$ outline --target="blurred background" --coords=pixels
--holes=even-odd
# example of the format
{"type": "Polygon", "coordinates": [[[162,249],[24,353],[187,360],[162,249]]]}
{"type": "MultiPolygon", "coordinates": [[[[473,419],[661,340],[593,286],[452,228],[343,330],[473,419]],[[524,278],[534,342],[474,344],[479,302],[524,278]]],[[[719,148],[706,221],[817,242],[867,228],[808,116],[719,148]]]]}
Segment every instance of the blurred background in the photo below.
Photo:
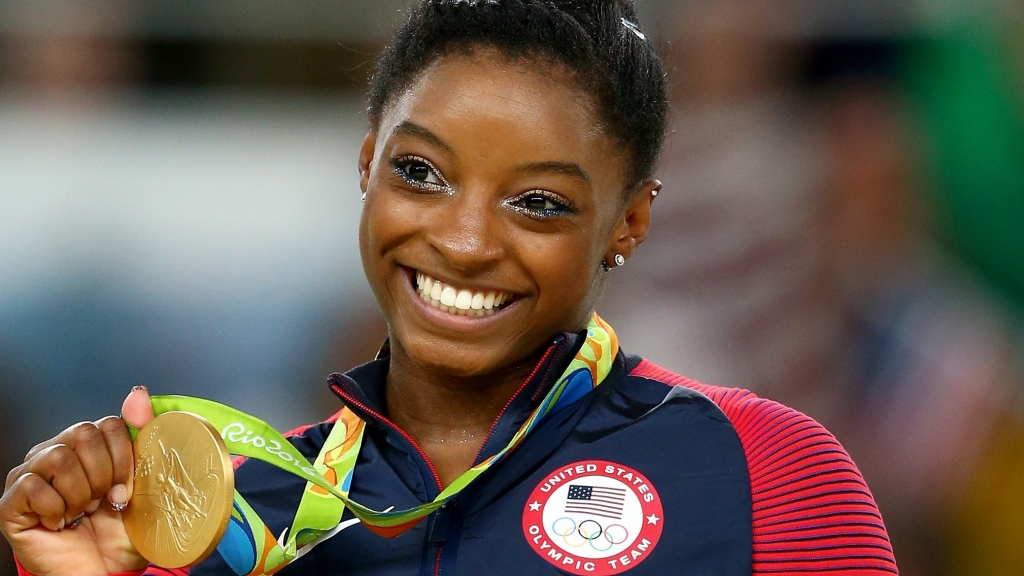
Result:
{"type": "MultiPolygon", "coordinates": [[[[878,498],[903,575],[1024,575],[1024,39],[1024,5],[1010,0],[636,0],[641,19],[665,61],[673,84],[673,115],[652,236],[615,278],[600,307],[629,350],[698,380],[746,388],[798,408],[825,424],[851,452],[878,498]]],[[[181,0],[0,0],[0,470],[13,468],[30,447],[72,423],[117,412],[127,390],[140,383],[156,392],[204,395],[266,418],[283,430],[334,412],[325,377],[371,358],[385,332],[359,265],[356,231],[360,207],[355,155],[366,130],[362,97],[374,56],[401,19],[406,0],[181,0]]],[[[0,541],[0,575],[14,574],[4,542],[0,541]]]]}

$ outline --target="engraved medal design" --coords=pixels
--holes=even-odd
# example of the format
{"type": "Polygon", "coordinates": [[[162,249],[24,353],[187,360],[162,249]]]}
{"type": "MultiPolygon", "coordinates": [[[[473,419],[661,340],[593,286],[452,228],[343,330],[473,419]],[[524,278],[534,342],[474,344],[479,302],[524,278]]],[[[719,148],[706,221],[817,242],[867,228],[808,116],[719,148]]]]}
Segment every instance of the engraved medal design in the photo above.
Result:
{"type": "Polygon", "coordinates": [[[123,514],[125,527],[134,546],[150,562],[165,568],[177,568],[194,565],[204,559],[215,550],[227,527],[233,503],[234,485],[233,468],[228,450],[216,429],[202,417],[185,412],[167,412],[157,417],[141,430],[134,441],[135,467],[134,494],[123,514]]]}

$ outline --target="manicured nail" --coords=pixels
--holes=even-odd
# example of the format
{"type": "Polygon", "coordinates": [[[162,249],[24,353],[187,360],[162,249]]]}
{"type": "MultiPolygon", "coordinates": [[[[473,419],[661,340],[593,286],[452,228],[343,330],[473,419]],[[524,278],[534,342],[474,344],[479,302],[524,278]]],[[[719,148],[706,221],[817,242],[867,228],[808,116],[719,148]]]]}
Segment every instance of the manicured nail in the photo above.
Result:
{"type": "Polygon", "coordinates": [[[61,518],[57,528],[57,531],[62,531],[64,528],[66,523],[64,518],[61,518]]]}
{"type": "Polygon", "coordinates": [[[142,385],[138,385],[133,387],[131,391],[133,392],[138,391],[144,391],[148,392],[148,388],[146,386],[142,385]]]}
{"type": "Polygon", "coordinates": [[[77,516],[70,521],[66,526],[67,529],[72,530],[76,528],[86,515],[87,514],[83,513],[77,516]]]}
{"type": "Polygon", "coordinates": [[[127,487],[123,484],[118,484],[112,488],[109,494],[109,498],[115,510],[122,511],[127,504],[128,499],[127,494],[127,487]]]}
{"type": "Polygon", "coordinates": [[[111,506],[114,511],[119,512],[123,512],[126,507],[127,507],[127,503],[112,503],[111,506]]]}

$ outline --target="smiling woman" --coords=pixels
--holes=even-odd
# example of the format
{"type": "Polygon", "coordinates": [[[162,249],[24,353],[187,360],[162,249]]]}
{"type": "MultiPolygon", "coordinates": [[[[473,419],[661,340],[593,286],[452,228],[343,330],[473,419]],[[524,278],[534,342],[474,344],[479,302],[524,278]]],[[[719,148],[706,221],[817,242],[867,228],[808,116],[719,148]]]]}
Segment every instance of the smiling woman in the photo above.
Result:
{"type": "MultiPolygon", "coordinates": [[[[806,416],[743,391],[704,386],[622,352],[614,331],[593,312],[602,287],[645,239],[660,183],[651,178],[663,139],[667,106],[664,73],[627,0],[422,0],[379,61],[370,96],[370,127],[357,161],[364,201],[360,232],[362,265],[389,327],[389,340],[376,361],[330,378],[343,406],[334,419],[293,432],[289,440],[335,487],[360,504],[341,509],[321,488],[260,461],[246,460],[236,469],[236,517],[216,554],[185,571],[148,567],[127,539],[120,515],[132,488],[130,446],[122,419],[113,417],[73,427],[36,448],[10,476],[0,510],[0,525],[28,574],[101,574],[137,570],[150,574],[272,574],[289,562],[303,574],[609,574],[896,573],[884,525],[859,472],[830,434],[806,416]]],[[[147,392],[139,389],[125,399],[124,420],[139,428],[154,416],[147,392]]]]}

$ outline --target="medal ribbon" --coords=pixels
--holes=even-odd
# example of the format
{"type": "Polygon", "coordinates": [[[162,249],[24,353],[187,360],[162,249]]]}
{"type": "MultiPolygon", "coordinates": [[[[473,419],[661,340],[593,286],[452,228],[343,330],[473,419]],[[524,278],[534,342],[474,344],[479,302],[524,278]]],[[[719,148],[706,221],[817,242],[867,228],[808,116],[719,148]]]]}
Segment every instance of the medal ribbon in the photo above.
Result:
{"type": "Polygon", "coordinates": [[[305,479],[307,483],[292,527],[278,538],[272,534],[252,508],[237,491],[229,527],[217,550],[236,574],[254,576],[273,574],[338,530],[345,507],[374,533],[389,537],[400,535],[453,498],[474,480],[506,457],[549,415],[557,412],[598,386],[610,372],[618,350],[618,341],[611,327],[595,314],[588,326],[585,343],[542,401],[505,447],[458,477],[432,501],[406,510],[373,510],[349,498],[352,477],[365,431],[365,423],[347,407],[342,410],[317,458],[311,463],[283,436],[262,420],[210,400],[180,396],[153,396],[152,403],[156,416],[171,411],[190,412],[204,417],[219,431],[230,453],[263,461],[305,479]]]}

